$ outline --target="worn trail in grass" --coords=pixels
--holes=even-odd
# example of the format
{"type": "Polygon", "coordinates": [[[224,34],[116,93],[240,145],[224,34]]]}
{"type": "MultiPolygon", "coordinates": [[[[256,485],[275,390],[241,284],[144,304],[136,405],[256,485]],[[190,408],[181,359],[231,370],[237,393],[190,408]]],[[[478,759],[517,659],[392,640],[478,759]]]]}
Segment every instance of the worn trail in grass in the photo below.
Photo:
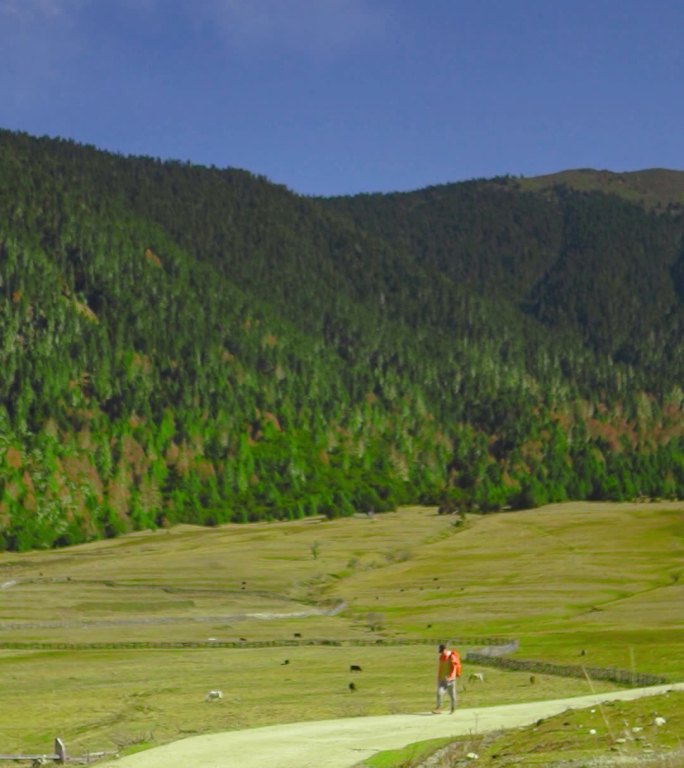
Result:
{"type": "Polygon", "coordinates": [[[453,715],[435,716],[427,712],[413,714],[298,723],[197,737],[120,759],[114,764],[120,768],[185,768],[189,765],[202,765],[214,768],[232,768],[236,765],[246,768],[262,768],[266,765],[276,765],[280,768],[300,768],[311,765],[320,768],[352,768],[364,758],[381,750],[396,748],[415,741],[440,737],[480,734],[523,726],[574,708],[596,706],[607,701],[630,700],[645,696],[654,696],[672,690],[684,690],[683,684],[590,695],[575,698],[529,702],[513,705],[458,710],[453,715]]]}

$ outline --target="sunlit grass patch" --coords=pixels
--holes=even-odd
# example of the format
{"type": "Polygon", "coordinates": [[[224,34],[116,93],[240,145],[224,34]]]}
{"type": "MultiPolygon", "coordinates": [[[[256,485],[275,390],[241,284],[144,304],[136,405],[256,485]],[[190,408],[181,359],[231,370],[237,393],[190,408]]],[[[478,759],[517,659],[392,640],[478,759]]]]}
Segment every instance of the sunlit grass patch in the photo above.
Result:
{"type": "Polygon", "coordinates": [[[357,768],[418,768],[432,754],[435,768],[450,768],[469,764],[489,768],[523,765],[527,768],[618,768],[626,766],[677,768],[684,766],[684,692],[671,692],[665,695],[625,702],[611,702],[598,706],[575,710],[570,709],[559,715],[539,720],[536,724],[499,733],[473,734],[453,740],[437,739],[409,745],[400,750],[386,750],[362,761],[357,768]]]}
{"type": "Polygon", "coordinates": [[[650,759],[660,765],[668,765],[664,760],[684,761],[682,737],[684,733],[684,693],[672,692],[665,695],[626,702],[617,701],[581,710],[570,710],[560,715],[540,721],[535,725],[501,734],[480,749],[478,766],[519,765],[522,756],[528,766],[593,765],[595,760],[601,759],[601,765],[641,765],[650,759]]]}
{"type": "Polygon", "coordinates": [[[420,766],[429,757],[448,745],[453,744],[452,740],[445,738],[433,739],[408,745],[400,749],[383,751],[364,760],[356,768],[412,768],[420,766]]]}

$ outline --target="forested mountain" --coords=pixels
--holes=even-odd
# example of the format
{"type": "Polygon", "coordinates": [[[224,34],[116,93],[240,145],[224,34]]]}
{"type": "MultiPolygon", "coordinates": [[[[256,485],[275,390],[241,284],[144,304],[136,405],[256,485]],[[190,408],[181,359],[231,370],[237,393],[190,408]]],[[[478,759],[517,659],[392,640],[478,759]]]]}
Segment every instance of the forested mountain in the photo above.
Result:
{"type": "Polygon", "coordinates": [[[0,131],[0,544],[8,549],[63,545],[135,529],[185,521],[203,524],[387,509],[410,500],[483,511],[574,498],[608,499],[684,495],[683,399],[684,226],[677,174],[662,171],[618,185],[612,175],[581,172],[555,178],[478,180],[399,194],[326,199],[303,198],[246,172],[118,156],[68,142],[0,131]]]}

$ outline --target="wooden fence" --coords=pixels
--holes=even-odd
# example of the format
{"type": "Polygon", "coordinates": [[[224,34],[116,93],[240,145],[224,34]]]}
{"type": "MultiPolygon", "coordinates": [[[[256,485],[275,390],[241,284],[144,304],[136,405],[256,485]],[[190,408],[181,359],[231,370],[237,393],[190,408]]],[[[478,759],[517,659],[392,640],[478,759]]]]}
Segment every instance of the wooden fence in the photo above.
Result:
{"type": "Polygon", "coordinates": [[[534,660],[505,658],[484,653],[478,650],[470,652],[465,655],[464,660],[473,664],[534,673],[583,678],[587,677],[593,680],[605,680],[632,687],[641,687],[665,684],[670,682],[667,678],[656,675],[611,668],[588,667],[581,665],[560,665],[534,660]]]}
{"type": "Polygon", "coordinates": [[[33,766],[39,766],[50,761],[61,764],[64,764],[67,760],[66,748],[63,741],[57,737],[54,742],[54,752],[50,754],[0,754],[0,761],[27,761],[31,762],[33,766]]]}

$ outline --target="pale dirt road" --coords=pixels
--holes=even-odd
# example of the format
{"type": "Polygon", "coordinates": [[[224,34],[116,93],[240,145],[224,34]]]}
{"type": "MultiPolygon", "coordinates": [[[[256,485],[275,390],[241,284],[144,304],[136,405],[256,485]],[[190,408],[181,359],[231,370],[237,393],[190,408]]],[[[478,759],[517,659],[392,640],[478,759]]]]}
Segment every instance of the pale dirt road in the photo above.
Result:
{"type": "Polygon", "coordinates": [[[396,748],[425,739],[481,733],[526,725],[572,708],[578,709],[613,700],[627,700],[674,690],[684,690],[684,682],[563,699],[475,709],[458,710],[453,714],[432,715],[428,712],[412,714],[352,718],[278,725],[192,737],[102,764],[102,768],[243,768],[351,768],[367,757],[381,750],[396,748]]]}

